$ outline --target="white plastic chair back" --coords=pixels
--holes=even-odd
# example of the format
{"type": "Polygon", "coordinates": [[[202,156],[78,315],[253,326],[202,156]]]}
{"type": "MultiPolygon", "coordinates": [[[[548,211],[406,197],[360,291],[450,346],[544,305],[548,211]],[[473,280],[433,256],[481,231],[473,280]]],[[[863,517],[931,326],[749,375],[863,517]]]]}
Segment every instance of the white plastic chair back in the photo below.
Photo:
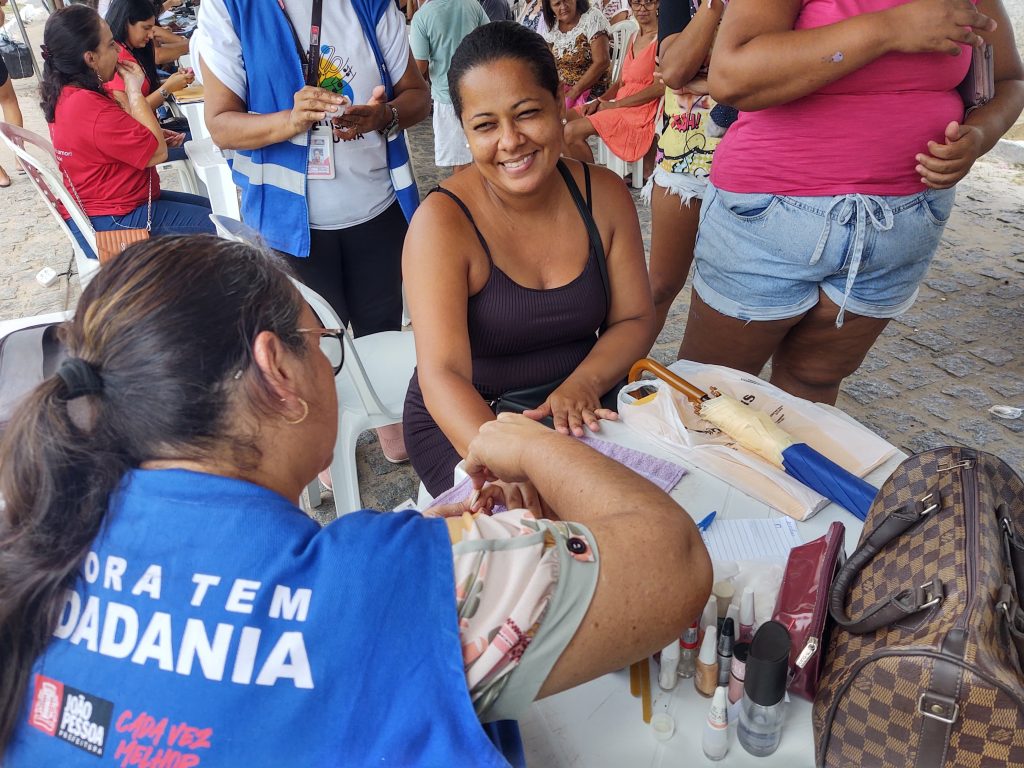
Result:
{"type": "Polygon", "coordinates": [[[611,77],[613,82],[618,80],[626,55],[629,43],[633,35],[639,32],[639,24],[631,17],[615,24],[610,27],[611,62],[611,77]]]}
{"type": "Polygon", "coordinates": [[[94,253],[97,252],[94,229],[89,218],[64,186],[51,143],[41,136],[23,128],[0,122],[0,137],[22,163],[32,184],[72,245],[81,287],[85,287],[99,266],[98,260],[87,256],[82,249],[67,223],[58,211],[58,202],[63,204],[94,253]],[[28,151],[26,145],[34,146],[53,162],[53,167],[28,151]]]}
{"type": "MultiPolygon", "coordinates": [[[[387,331],[353,339],[346,330],[344,334],[345,360],[341,373],[335,378],[339,405],[339,426],[331,469],[336,512],[339,516],[361,508],[355,453],[357,439],[363,431],[401,422],[407,385],[415,365],[415,342],[412,332],[387,331]]],[[[231,240],[262,245],[262,240],[258,232],[242,222],[212,213],[210,217],[219,236],[231,240]]],[[[308,286],[293,280],[296,287],[324,327],[342,328],[341,320],[327,301],[308,286]]]]}

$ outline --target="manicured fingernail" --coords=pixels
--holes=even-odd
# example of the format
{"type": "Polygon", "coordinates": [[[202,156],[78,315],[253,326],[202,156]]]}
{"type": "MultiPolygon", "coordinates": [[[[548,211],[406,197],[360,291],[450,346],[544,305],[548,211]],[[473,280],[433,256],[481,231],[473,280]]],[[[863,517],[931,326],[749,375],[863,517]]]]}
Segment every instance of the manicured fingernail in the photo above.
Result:
{"type": "Polygon", "coordinates": [[[926,171],[925,170],[922,166],[919,165],[915,167],[915,172],[922,174],[926,171]]]}

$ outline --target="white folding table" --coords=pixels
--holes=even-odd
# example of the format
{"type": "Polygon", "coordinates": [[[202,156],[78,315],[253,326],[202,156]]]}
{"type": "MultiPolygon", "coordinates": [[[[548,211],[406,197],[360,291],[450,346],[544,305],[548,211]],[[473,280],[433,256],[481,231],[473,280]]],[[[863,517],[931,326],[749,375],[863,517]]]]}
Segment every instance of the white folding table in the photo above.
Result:
{"type": "MultiPolygon", "coordinates": [[[[715,764],[704,756],[700,743],[710,701],[696,693],[692,680],[680,679],[674,691],[664,692],[657,685],[657,665],[651,660],[653,711],[668,713],[675,721],[675,734],[667,741],[657,741],[650,725],[643,722],[640,700],[630,695],[629,670],[623,670],[534,703],[520,723],[529,767],[549,768],[685,768],[716,765],[727,766],[810,768],[814,765],[810,702],[793,698],[787,706],[786,721],[779,749],[769,757],[753,757],[737,742],[735,722],[730,724],[730,750],[725,759],[715,764]]],[[[749,518],[782,517],[778,512],[689,463],[620,423],[602,422],[598,436],[685,466],[688,472],[670,495],[697,521],[714,510],[722,518],[749,518]]],[[[832,521],[839,520],[845,524],[847,552],[853,552],[864,524],[850,513],[831,503],[808,521],[796,524],[805,543],[824,534],[832,521]]],[[[905,456],[898,452],[865,478],[879,487],[905,456]]]]}

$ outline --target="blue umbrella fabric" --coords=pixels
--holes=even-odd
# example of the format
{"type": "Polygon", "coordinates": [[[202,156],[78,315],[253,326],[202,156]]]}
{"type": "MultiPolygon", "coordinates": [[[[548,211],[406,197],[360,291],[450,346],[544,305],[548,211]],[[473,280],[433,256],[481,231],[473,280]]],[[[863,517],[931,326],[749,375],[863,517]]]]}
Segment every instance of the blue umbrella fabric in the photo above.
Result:
{"type": "Polygon", "coordinates": [[[736,399],[726,395],[719,395],[703,401],[700,405],[700,416],[745,447],[783,470],[788,474],[818,493],[843,507],[863,521],[866,517],[868,509],[877,492],[876,488],[829,459],[805,443],[798,443],[765,413],[753,409],[736,399]]]}
{"type": "Polygon", "coordinates": [[[805,443],[795,443],[782,451],[783,467],[786,473],[849,511],[861,520],[865,520],[870,506],[879,490],[866,481],[841,467],[805,443]]]}

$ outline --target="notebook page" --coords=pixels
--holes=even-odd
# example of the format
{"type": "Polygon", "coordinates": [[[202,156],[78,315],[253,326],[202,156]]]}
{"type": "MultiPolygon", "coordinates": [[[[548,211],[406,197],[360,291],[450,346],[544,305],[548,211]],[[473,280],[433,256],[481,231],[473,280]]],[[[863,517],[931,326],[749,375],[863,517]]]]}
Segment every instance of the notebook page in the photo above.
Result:
{"type": "Polygon", "coordinates": [[[735,519],[716,518],[702,536],[712,561],[774,561],[785,562],[792,547],[802,544],[795,521],[787,516],[777,518],[735,519]]]}

